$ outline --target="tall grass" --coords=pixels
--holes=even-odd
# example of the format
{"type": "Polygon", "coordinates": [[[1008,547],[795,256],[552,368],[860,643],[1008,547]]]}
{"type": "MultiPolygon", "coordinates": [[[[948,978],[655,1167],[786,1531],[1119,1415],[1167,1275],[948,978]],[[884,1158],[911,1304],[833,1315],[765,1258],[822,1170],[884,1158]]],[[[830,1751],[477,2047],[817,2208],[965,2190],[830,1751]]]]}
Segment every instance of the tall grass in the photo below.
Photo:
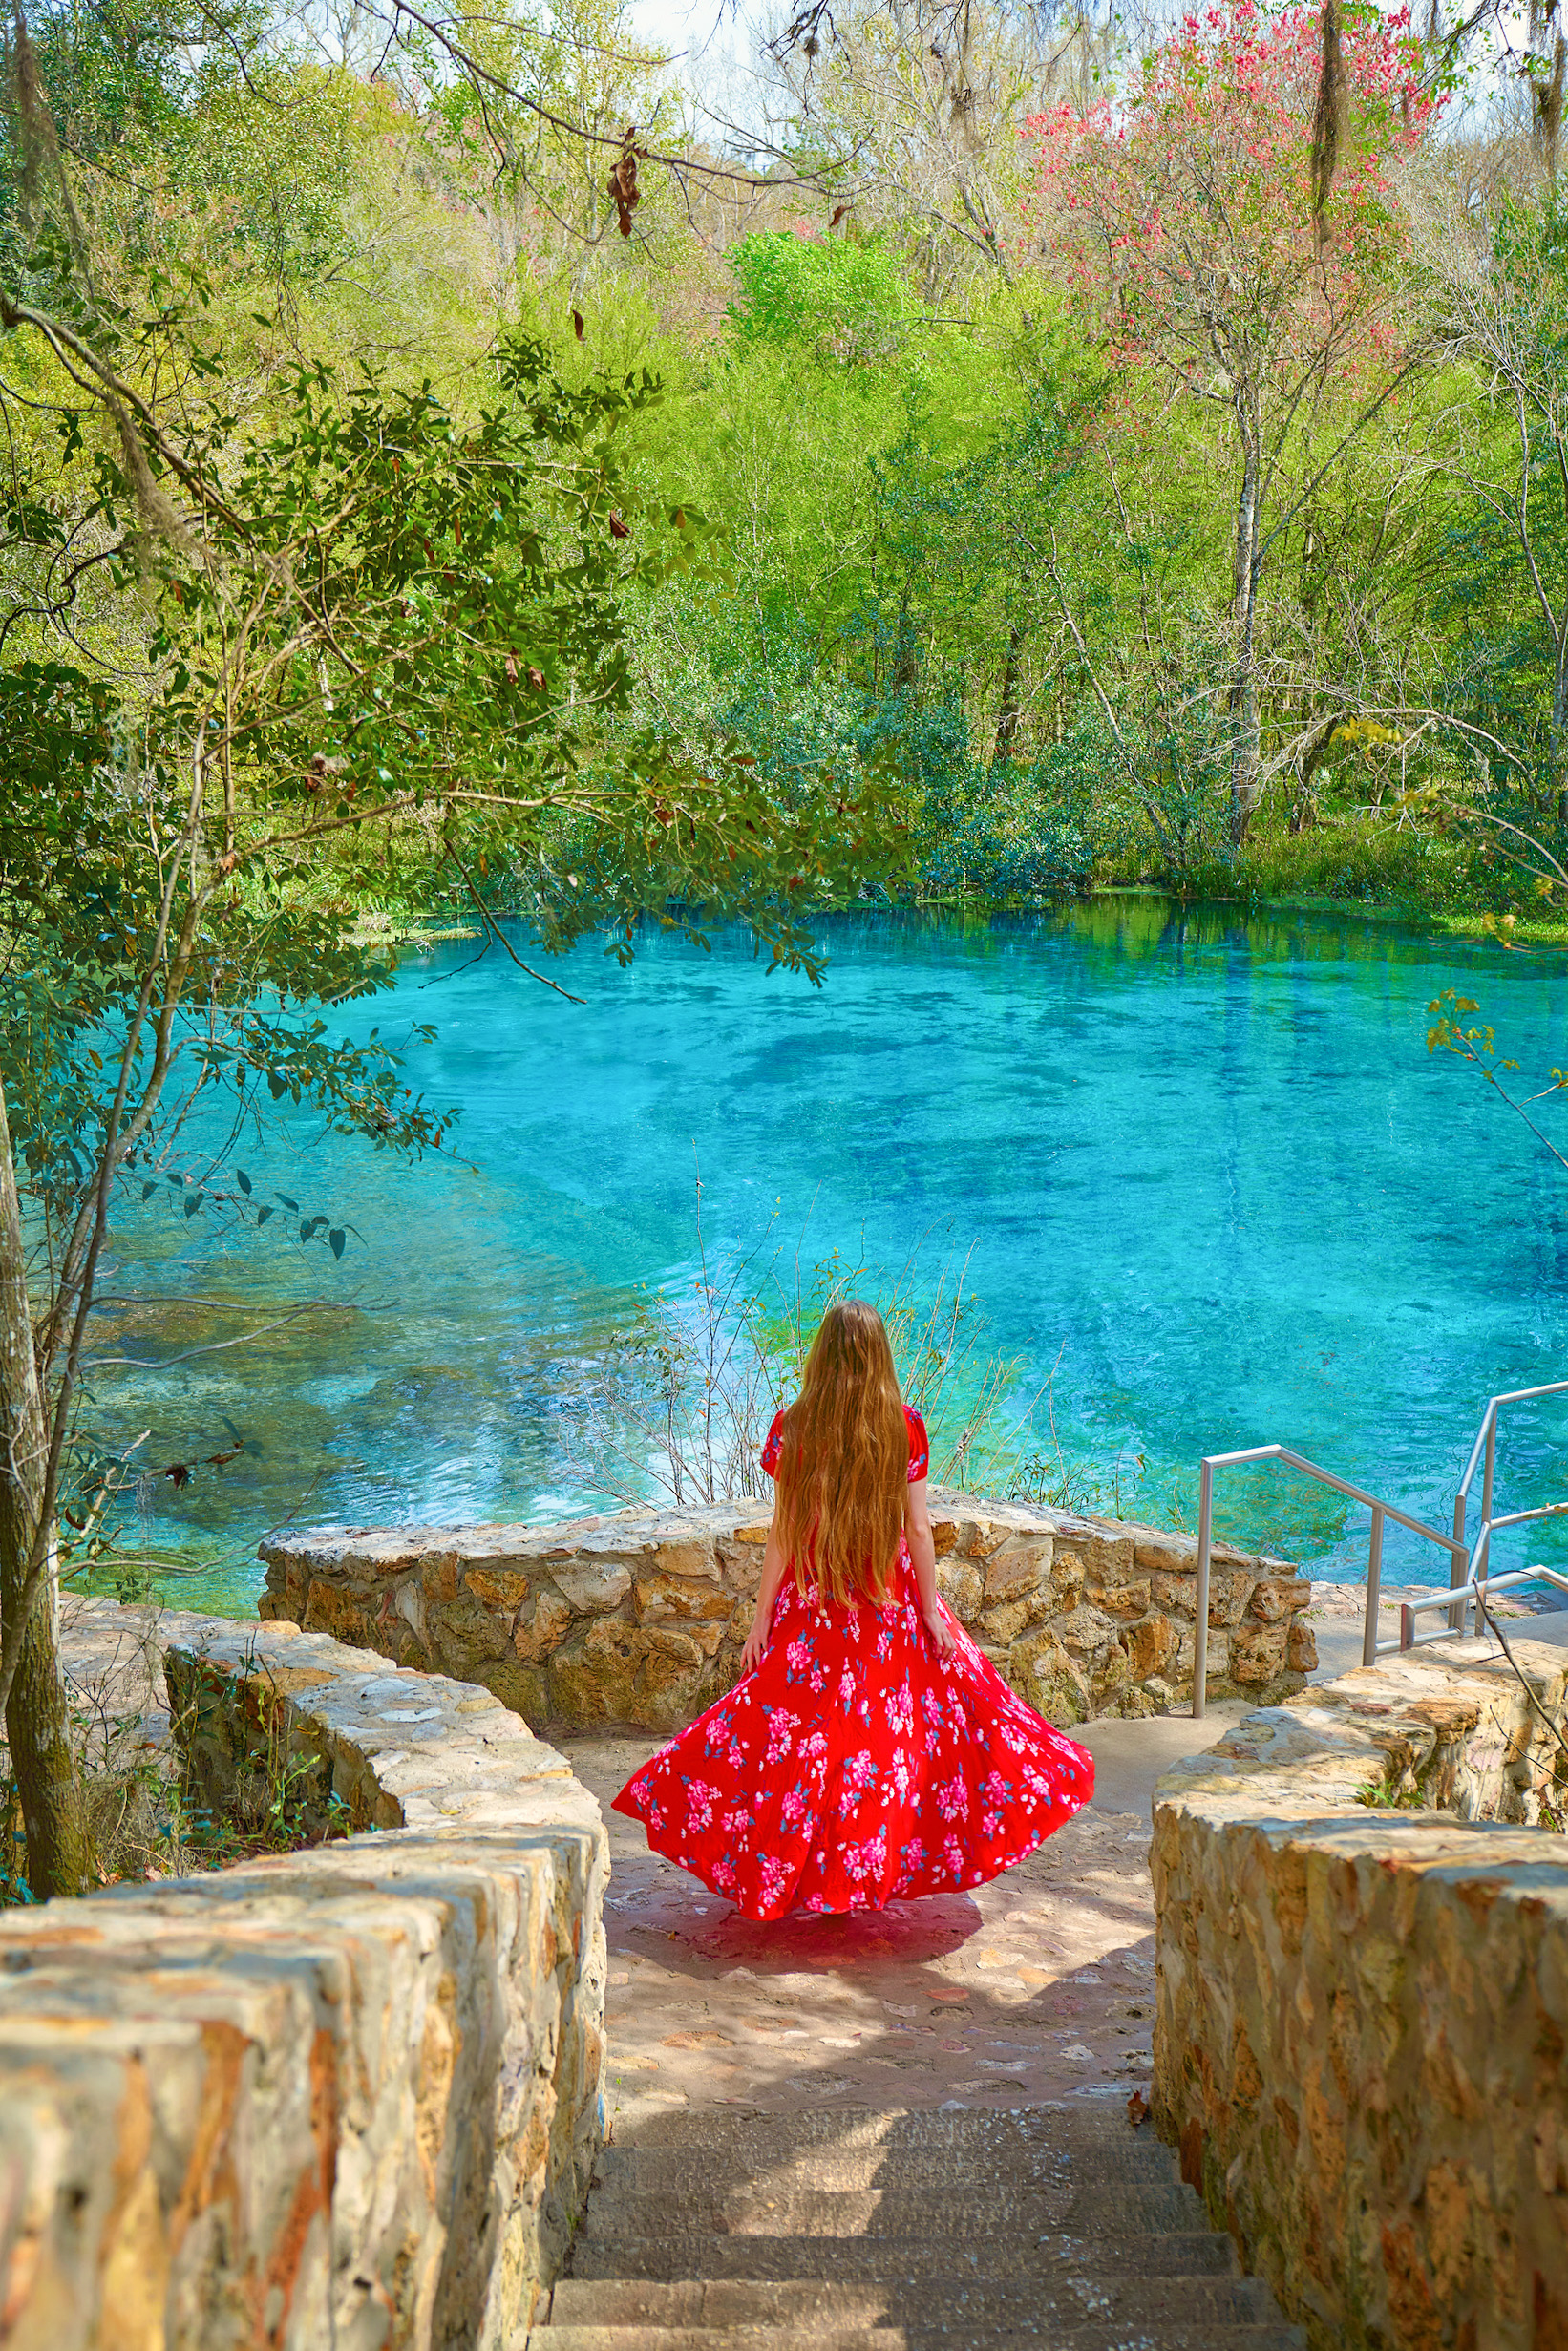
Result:
{"type": "Polygon", "coordinates": [[[865,1298],[883,1314],[904,1398],[927,1422],[935,1481],[958,1486],[983,1475],[1005,1489],[1030,1450],[1030,1407],[1009,1418],[1020,1366],[994,1351],[968,1277],[972,1249],[945,1252],[930,1271],[927,1235],[892,1272],[872,1265],[865,1253],[810,1255],[807,1226],[791,1246],[779,1238],[777,1214],[751,1245],[713,1247],[705,1229],[700,1175],[695,1189],[695,1252],[685,1279],[647,1299],[635,1321],[615,1334],[594,1367],[587,1409],[576,1440],[582,1473],[620,1501],[660,1499],[675,1506],[761,1498],[770,1490],[759,1458],[772,1419],[798,1392],[810,1345],[827,1307],[853,1295],[865,1298]]]}

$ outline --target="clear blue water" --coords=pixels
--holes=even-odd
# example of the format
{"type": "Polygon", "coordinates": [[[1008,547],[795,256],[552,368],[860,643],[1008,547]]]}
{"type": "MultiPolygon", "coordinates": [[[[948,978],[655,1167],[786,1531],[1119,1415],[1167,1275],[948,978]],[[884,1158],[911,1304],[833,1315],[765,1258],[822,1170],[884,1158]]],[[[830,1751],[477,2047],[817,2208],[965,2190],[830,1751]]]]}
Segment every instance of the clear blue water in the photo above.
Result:
{"type": "MultiPolygon", "coordinates": [[[[1568,1369],[1568,1175],[1473,1074],[1426,1050],[1429,1001],[1450,985],[1474,995],[1529,1073],[1563,1060],[1568,958],[1432,940],[1355,918],[1259,919],[1116,897],[1056,914],[1001,919],[847,918],[829,923],[826,985],[766,974],[738,938],[700,951],[650,936],[629,972],[584,947],[558,974],[588,1000],[576,1007],[460,943],[409,958],[396,990],[344,1026],[434,1020],[439,1035],[410,1065],[433,1100],[461,1106],[455,1156],[409,1167],[294,1123],[240,1151],[251,1177],[358,1229],[341,1263],[283,1233],[204,1236],[156,1202],[120,1228],[119,1295],[218,1300],[216,1308],[127,1307],[118,1323],[131,1353],[165,1355],[313,1300],[312,1311],[250,1345],[159,1371],[101,1374],[102,1411],[152,1465],[247,1446],[180,1492],[158,1480],[138,1541],[185,1600],[244,1611],[260,1584],[255,1540],[281,1520],[548,1518],[614,1496],[584,1406],[607,1334],[633,1316],[644,1288],[686,1300],[694,1272],[693,1153],[714,1255],[773,1236],[813,1262],[835,1251],[890,1273],[920,1244],[917,1283],[965,1251],[990,1349],[1015,1362],[1014,1416],[1054,1372],[1055,1448],[1043,1401],[1013,1450],[1058,1453],[1084,1503],[1192,1524],[1201,1452],[1281,1438],[1443,1524],[1485,1395],[1568,1369]]],[[[1277,1472],[1233,1476],[1221,1491],[1223,1525],[1340,1575],[1361,1572],[1365,1522],[1277,1472]]],[[[1507,1425],[1499,1493],[1525,1502],[1568,1491],[1568,1408],[1526,1408],[1507,1425]]],[[[1447,1581],[1440,1556],[1390,1538],[1387,1575],[1447,1581]]],[[[1536,1535],[1530,1557],[1562,1556],[1536,1535]]]]}

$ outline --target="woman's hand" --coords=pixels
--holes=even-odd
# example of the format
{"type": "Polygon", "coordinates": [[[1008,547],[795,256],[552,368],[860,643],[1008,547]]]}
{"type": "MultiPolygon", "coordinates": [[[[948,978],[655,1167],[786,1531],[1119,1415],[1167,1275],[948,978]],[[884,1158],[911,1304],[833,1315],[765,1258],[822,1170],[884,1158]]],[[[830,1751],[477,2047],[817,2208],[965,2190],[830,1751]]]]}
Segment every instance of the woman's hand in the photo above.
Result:
{"type": "Polygon", "coordinates": [[[769,1620],[760,1615],[754,1617],[744,1644],[741,1657],[741,1675],[752,1673],[760,1663],[768,1643],[769,1620]]]}
{"type": "Polygon", "coordinates": [[[923,1620],[939,1657],[946,1657],[955,1653],[956,1643],[951,1624],[939,1599],[923,1613],[923,1620]]]}

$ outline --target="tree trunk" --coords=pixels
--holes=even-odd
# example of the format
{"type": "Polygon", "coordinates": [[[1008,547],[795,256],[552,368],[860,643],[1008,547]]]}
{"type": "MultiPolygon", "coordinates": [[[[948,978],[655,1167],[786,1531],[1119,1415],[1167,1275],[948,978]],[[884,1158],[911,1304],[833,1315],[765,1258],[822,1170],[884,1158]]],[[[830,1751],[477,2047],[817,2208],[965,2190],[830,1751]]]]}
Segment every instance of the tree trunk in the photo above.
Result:
{"type": "MultiPolygon", "coordinates": [[[[1568,47],[1560,27],[1556,32],[1550,79],[1531,79],[1534,138],[1555,193],[1558,176],[1560,131],[1564,105],[1565,67],[1568,63],[1568,47]]],[[[1555,8],[1541,11],[1541,31],[1549,29],[1556,12],[1555,8]]],[[[1537,11],[1532,8],[1532,39],[1536,35],[1537,11]]]]}
{"type": "Polygon", "coordinates": [[[1344,57],[1341,0],[1323,0],[1320,32],[1320,74],[1311,137],[1312,224],[1320,253],[1327,242],[1326,210],[1346,129],[1348,82],[1344,57]]]}
{"type": "Polygon", "coordinates": [[[1021,719],[1020,688],[1022,625],[1015,620],[1010,628],[1005,664],[993,755],[993,766],[1005,766],[1013,755],[1021,719]]]}
{"type": "Polygon", "coordinates": [[[71,1742],[69,1718],[55,1639],[53,1594],[50,1574],[40,1576],[29,1601],[24,1591],[37,1550],[50,1438],[36,1371],[18,1200],[4,1094],[0,1088],[0,1662],[12,1676],[5,1711],[5,1727],[27,1835],[29,1884],[36,1896],[81,1893],[87,1884],[89,1845],[80,1780],[71,1742]]]}
{"type": "Polygon", "coordinates": [[[1254,634],[1258,569],[1258,538],[1259,440],[1255,434],[1245,434],[1243,474],[1238,507],[1233,580],[1234,591],[1233,612],[1237,647],[1230,705],[1233,723],[1231,764],[1232,803],[1231,829],[1233,847],[1243,843],[1260,796],[1261,730],[1257,700],[1254,634]]]}

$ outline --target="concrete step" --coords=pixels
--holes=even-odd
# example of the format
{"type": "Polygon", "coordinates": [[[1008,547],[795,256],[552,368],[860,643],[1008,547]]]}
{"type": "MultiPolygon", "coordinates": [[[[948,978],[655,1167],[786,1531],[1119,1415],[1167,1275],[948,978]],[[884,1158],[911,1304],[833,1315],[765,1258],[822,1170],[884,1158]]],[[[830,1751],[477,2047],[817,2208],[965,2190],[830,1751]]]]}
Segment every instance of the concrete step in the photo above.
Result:
{"type": "Polygon", "coordinates": [[[1053,2338],[1082,2327],[1119,2330],[1122,2342],[1143,2330],[1150,2351],[1186,2351],[1186,2336],[1197,2346],[1232,2332],[1272,2328],[1282,2348],[1304,2339],[1284,2325],[1266,2285],[1257,2278],[1107,2277],[977,2284],[969,2278],[933,2277],[906,2283],[855,2284],[829,2281],[688,2278],[667,2281],[563,2279],[555,2287],[548,2321],[552,2333],[569,2328],[653,2336],[659,2332],[800,2334],[819,2342],[874,2329],[879,2351],[892,2351],[900,2334],[936,2343],[1053,2338]]]}
{"type": "Polygon", "coordinates": [[[1199,2198],[1178,2179],[1175,2155],[1145,2129],[1134,2133],[1119,2101],[1112,2111],[1068,2103],[1017,2108],[707,2110],[649,2115],[627,2141],[603,2150],[585,2218],[545,2319],[527,2339],[533,2351],[1306,2351],[1303,2332],[1285,2324],[1264,2282],[1240,2277],[1231,2238],[1211,2229],[1199,2198]]]}
{"type": "Polygon", "coordinates": [[[1157,2144],[1148,2124],[1135,2133],[1131,2130],[1121,2098],[1103,2102],[1061,2101],[1008,2107],[872,2108],[842,2107],[803,2107],[775,2112],[745,2108],[673,2109],[641,2118],[636,2127],[637,2148],[690,2150],[712,2156],[756,2150],[766,2154],[825,2145],[844,2150],[865,2147],[907,2148],[918,2150],[1013,2145],[1074,2150],[1117,2142],[1157,2144]]]}
{"type": "Polygon", "coordinates": [[[1019,2189],[1096,2184],[1172,2185],[1178,2179],[1176,2152],[1147,2134],[1126,2132],[1123,2139],[1077,2148],[1033,2145],[998,2150],[990,2157],[978,2149],[879,2147],[802,2149],[776,2153],[739,2174],[732,2155],[616,2143],[602,2150],[595,2182],[606,2190],[650,2192],[731,2186],[739,2175],[769,2186],[845,2191],[877,2187],[944,2192],[998,2184],[1019,2189]]]}
{"type": "Polygon", "coordinates": [[[1308,2351],[1305,2331],[1282,2324],[1195,2326],[1161,2322],[1157,2336],[1092,2321],[1036,2332],[961,2329],[957,2332],[884,2327],[827,2332],[746,2327],[740,2329],[547,2325],[534,2328],[526,2339],[527,2351],[956,2351],[961,2343],[965,2351],[1308,2351]]]}
{"type": "Polygon", "coordinates": [[[1077,2277],[1091,2270],[1096,2276],[1160,2278],[1174,2285],[1185,2280],[1235,2277],[1237,2267],[1231,2238],[1207,2230],[1176,2234],[1149,2233],[1130,2238],[996,2235],[973,2243],[947,2235],[940,2214],[927,2213],[924,2234],[908,2236],[802,2237],[794,2235],[659,2234],[636,2237],[584,2231],[574,2243],[571,2265],[573,2278],[684,2280],[693,2276],[694,2245],[700,2245],[700,2275],[716,2279],[788,2281],[817,2278],[851,2283],[910,2282],[924,2279],[1003,2282],[1077,2277]]]}
{"type": "Polygon", "coordinates": [[[729,2188],[671,2189],[647,2192],[605,2184],[589,2195],[584,2239],[713,2234],[844,2238],[921,2236],[935,2224],[946,2235],[970,2242],[1056,2233],[1089,2235],[1141,2229],[1166,2234],[1207,2229],[1207,2214],[1192,2188],[1181,2184],[1125,2184],[1112,2198],[1065,2182],[1053,2190],[998,2184],[985,2191],[944,2194],[937,2204],[928,2190],[881,2187],[838,2190],[759,2182],[729,2188]]]}

